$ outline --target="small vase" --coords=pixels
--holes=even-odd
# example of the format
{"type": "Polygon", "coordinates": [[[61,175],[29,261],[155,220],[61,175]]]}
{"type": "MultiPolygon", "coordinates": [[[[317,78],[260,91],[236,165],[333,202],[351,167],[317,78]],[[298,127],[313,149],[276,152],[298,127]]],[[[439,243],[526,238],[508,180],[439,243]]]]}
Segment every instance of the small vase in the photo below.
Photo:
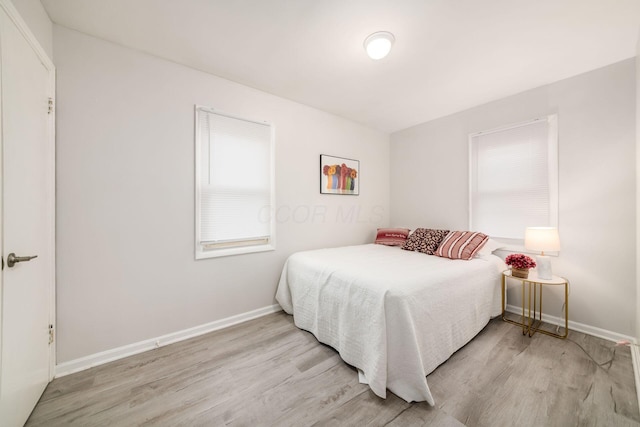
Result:
{"type": "Polygon", "coordinates": [[[529,270],[530,269],[520,269],[512,267],[511,269],[511,273],[513,277],[524,278],[528,278],[529,270]]]}

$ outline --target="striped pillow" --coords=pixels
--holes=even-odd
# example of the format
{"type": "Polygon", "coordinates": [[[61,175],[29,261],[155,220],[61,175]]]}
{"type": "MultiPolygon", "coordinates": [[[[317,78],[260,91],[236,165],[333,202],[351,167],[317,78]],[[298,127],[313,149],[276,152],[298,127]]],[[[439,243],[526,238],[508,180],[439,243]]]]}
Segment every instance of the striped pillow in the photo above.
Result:
{"type": "Polygon", "coordinates": [[[436,251],[435,255],[452,259],[457,259],[468,260],[474,257],[477,252],[482,248],[489,239],[489,237],[483,233],[467,231],[452,231],[444,239],[436,251]]]}
{"type": "Polygon", "coordinates": [[[405,242],[409,234],[410,229],[402,228],[378,228],[375,243],[390,246],[402,246],[405,242]]]}

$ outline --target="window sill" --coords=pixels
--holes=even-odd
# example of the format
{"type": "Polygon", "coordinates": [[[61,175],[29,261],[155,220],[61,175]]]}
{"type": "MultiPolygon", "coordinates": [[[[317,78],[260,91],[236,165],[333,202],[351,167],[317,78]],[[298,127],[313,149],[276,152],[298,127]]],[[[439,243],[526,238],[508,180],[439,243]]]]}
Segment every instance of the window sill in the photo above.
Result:
{"type": "MultiPolygon", "coordinates": [[[[539,251],[535,251],[529,250],[525,248],[523,243],[513,243],[513,240],[505,239],[500,239],[496,238],[495,241],[504,245],[504,246],[493,252],[504,252],[505,254],[516,253],[520,253],[532,255],[534,256],[541,255],[539,251]]],[[[545,252],[545,255],[549,256],[558,257],[560,252],[545,252]]]]}
{"type": "Polygon", "coordinates": [[[229,248],[204,251],[199,248],[196,249],[195,260],[213,258],[221,257],[238,255],[262,252],[271,251],[275,251],[275,246],[271,244],[267,245],[263,245],[229,248]]]}

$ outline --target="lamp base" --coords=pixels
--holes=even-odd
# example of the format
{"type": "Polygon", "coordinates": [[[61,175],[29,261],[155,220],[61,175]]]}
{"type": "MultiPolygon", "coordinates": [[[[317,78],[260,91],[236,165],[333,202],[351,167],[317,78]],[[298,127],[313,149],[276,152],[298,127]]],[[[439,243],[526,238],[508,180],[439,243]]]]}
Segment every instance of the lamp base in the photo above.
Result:
{"type": "Polygon", "coordinates": [[[552,280],[552,274],[551,261],[549,256],[544,255],[540,255],[536,257],[537,271],[538,278],[546,280],[552,280]]]}

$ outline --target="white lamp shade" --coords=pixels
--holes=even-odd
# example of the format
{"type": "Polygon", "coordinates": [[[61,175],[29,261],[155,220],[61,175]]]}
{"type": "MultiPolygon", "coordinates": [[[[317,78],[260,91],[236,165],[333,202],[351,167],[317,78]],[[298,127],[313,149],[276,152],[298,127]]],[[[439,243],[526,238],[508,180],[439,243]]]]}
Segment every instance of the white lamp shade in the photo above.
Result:
{"type": "Polygon", "coordinates": [[[553,227],[527,227],[525,233],[525,248],[529,250],[542,252],[547,251],[560,251],[560,241],[557,228],[553,227]]]}
{"type": "Polygon", "coordinates": [[[367,53],[370,58],[376,60],[384,58],[388,55],[395,40],[395,39],[392,33],[381,31],[383,32],[377,32],[370,35],[365,39],[364,46],[367,53]]]}

